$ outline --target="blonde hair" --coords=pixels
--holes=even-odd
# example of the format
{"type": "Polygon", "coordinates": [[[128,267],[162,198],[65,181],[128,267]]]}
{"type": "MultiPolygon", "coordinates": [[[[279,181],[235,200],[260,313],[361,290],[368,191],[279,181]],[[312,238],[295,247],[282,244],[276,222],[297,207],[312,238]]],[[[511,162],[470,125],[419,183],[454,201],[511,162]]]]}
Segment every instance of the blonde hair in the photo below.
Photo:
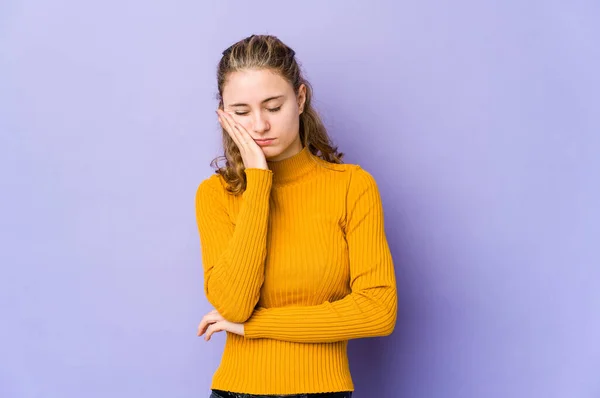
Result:
{"type": "MultiPolygon", "coordinates": [[[[222,96],[224,84],[229,73],[246,69],[268,69],[277,73],[291,84],[296,94],[303,83],[306,87],[306,98],[303,111],[300,115],[299,126],[299,133],[302,144],[314,155],[330,163],[342,163],[343,155],[332,142],[320,117],[312,105],[312,88],[309,83],[302,75],[300,66],[295,57],[295,52],[276,37],[271,35],[252,35],[232,45],[223,52],[217,71],[218,93],[219,108],[223,109],[223,101],[222,96]]],[[[226,181],[228,191],[236,195],[242,193],[246,187],[245,169],[241,155],[235,143],[223,128],[222,135],[224,154],[212,160],[211,165],[226,181]],[[225,159],[225,165],[219,168],[218,164],[219,159],[225,159]]]]}

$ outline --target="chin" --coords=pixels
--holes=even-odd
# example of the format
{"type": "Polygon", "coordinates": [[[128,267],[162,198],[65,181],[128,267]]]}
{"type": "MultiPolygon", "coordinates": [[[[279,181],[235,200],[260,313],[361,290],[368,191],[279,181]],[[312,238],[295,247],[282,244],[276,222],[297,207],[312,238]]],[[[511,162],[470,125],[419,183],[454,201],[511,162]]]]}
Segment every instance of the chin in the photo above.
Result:
{"type": "Polygon", "coordinates": [[[268,151],[266,151],[265,154],[265,159],[267,160],[271,160],[276,157],[279,156],[279,153],[268,153],[268,151]]]}
{"type": "Polygon", "coordinates": [[[266,146],[268,147],[261,147],[266,158],[270,158],[275,157],[281,154],[281,151],[277,148],[275,148],[271,146],[266,146]]]}

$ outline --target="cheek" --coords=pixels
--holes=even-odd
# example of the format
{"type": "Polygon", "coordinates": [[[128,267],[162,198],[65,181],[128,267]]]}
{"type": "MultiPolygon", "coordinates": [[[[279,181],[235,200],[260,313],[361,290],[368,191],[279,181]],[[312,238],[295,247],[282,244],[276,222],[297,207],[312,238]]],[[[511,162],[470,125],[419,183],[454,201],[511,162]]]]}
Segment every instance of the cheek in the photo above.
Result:
{"type": "Polygon", "coordinates": [[[252,125],[251,118],[246,116],[247,117],[237,116],[232,116],[235,122],[236,122],[241,125],[250,133],[252,125]]]}
{"type": "Polygon", "coordinates": [[[299,117],[297,113],[293,109],[291,110],[286,111],[288,112],[278,114],[277,118],[276,118],[278,125],[279,125],[283,128],[288,129],[293,128],[297,126],[299,122],[299,117]]]}
{"type": "Polygon", "coordinates": [[[249,132],[253,131],[252,130],[253,125],[251,119],[252,118],[246,117],[245,118],[241,118],[237,120],[239,124],[240,124],[249,132]]]}

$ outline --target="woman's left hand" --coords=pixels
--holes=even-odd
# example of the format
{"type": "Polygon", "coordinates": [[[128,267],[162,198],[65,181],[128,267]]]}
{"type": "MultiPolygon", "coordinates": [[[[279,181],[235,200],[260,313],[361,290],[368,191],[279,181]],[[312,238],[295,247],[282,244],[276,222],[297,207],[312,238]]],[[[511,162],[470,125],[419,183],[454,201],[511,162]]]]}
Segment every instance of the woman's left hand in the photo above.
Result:
{"type": "Polygon", "coordinates": [[[213,310],[205,315],[200,323],[198,327],[198,331],[197,335],[201,336],[205,333],[205,341],[209,341],[213,333],[223,331],[228,331],[232,333],[244,336],[244,325],[239,323],[234,323],[226,320],[219,314],[217,310],[213,310]]]}

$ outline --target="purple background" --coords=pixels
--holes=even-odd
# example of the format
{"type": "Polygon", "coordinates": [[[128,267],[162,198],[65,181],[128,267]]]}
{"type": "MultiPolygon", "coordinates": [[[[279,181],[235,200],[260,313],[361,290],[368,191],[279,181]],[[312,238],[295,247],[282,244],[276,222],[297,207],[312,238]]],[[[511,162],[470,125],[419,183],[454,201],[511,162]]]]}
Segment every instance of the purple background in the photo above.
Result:
{"type": "Polygon", "coordinates": [[[598,1],[417,2],[317,1],[288,2],[178,1],[4,1],[0,4],[0,244],[0,396],[4,398],[206,397],[225,339],[221,333],[208,344],[194,335],[202,315],[211,309],[203,295],[199,243],[194,216],[194,196],[198,183],[212,173],[208,163],[219,152],[220,138],[215,115],[215,67],[223,48],[252,33],[274,33],[295,49],[316,92],[316,103],[333,137],[352,163],[359,163],[377,178],[384,202],[387,233],[397,268],[400,306],[396,332],[389,338],[351,341],[350,352],[357,398],[388,397],[432,398],[497,397],[600,397],[600,26],[598,1]]]}

